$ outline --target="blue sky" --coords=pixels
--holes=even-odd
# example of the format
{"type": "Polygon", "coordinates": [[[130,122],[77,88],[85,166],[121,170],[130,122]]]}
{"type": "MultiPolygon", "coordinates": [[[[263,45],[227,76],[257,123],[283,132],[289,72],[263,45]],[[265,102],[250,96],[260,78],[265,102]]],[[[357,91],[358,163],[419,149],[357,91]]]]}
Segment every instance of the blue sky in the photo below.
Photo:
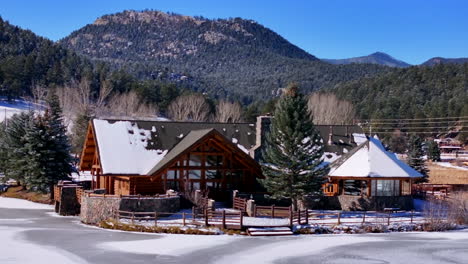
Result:
{"type": "Polygon", "coordinates": [[[2,0],[0,7],[0,16],[14,24],[29,29],[42,36],[57,40],[66,36],[73,31],[93,21],[100,16],[129,9],[140,10],[147,8],[178,13],[186,15],[201,15],[208,18],[220,18],[239,17],[252,19],[275,31],[297,46],[320,58],[345,58],[370,54],[376,51],[381,51],[412,64],[418,64],[432,57],[468,57],[468,1],[460,0],[372,0],[329,0],[325,1],[301,0],[277,0],[263,1],[249,0],[221,1],[207,0],[190,1],[168,0],[164,1],[154,0],[109,1],[101,0],[60,1],[56,0],[2,0]]]}

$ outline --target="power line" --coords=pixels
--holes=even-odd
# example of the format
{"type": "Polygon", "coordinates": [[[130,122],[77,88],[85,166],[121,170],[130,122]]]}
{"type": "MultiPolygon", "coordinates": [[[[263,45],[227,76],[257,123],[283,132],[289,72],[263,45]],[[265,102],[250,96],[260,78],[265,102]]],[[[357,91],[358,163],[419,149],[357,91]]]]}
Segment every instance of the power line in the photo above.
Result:
{"type": "Polygon", "coordinates": [[[410,124],[430,124],[449,123],[467,123],[468,121],[468,120],[448,120],[446,121],[417,121],[411,122],[413,121],[400,122],[396,121],[390,122],[373,122],[361,123],[361,125],[367,125],[386,124],[391,125],[410,124]]]}
{"type": "MultiPolygon", "coordinates": [[[[400,119],[367,119],[370,120],[382,121],[399,120],[424,120],[441,119],[467,119],[468,117],[468,116],[460,116],[458,117],[438,117],[418,118],[400,119]]],[[[360,121],[358,118],[357,121],[360,121]]],[[[363,120],[366,121],[368,120],[363,120]]]]}
{"type": "MultiPolygon", "coordinates": [[[[401,131],[402,134],[444,134],[451,133],[452,131],[434,131],[430,132],[420,131],[422,132],[416,131],[401,131]]],[[[388,131],[376,131],[372,130],[372,134],[392,134],[396,132],[392,131],[394,132],[388,131]]],[[[468,130],[464,131],[455,131],[452,132],[460,133],[468,133],[468,130]]]]}
{"type": "Polygon", "coordinates": [[[397,130],[395,129],[402,130],[420,129],[451,129],[451,127],[457,127],[455,126],[445,126],[441,127],[375,127],[371,128],[374,130],[375,129],[379,130],[384,129],[392,129],[397,130]]]}

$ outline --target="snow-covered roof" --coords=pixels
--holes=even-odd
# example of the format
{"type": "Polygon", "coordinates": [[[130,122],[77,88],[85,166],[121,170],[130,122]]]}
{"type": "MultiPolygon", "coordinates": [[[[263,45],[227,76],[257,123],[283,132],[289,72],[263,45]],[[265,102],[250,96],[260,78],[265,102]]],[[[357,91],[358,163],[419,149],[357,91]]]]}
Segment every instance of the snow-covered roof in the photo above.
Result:
{"type": "Polygon", "coordinates": [[[101,164],[102,174],[139,175],[149,175],[150,171],[158,165],[164,159],[166,155],[174,150],[186,147],[187,144],[181,144],[187,141],[187,135],[196,135],[192,132],[210,129],[215,129],[223,136],[238,143],[235,144],[239,149],[248,154],[249,149],[254,145],[255,139],[255,127],[251,127],[248,123],[209,123],[154,121],[93,119],[93,127],[101,164]]]}
{"type": "Polygon", "coordinates": [[[397,158],[395,154],[386,150],[378,138],[369,138],[368,140],[352,151],[342,156],[342,157],[331,164],[331,168],[329,176],[336,177],[396,177],[417,178],[423,176],[418,172],[405,163],[397,158]]]}
{"type": "Polygon", "coordinates": [[[111,123],[106,120],[93,119],[97,144],[100,155],[102,174],[135,174],[144,175],[165,156],[168,150],[147,149],[148,142],[151,138],[151,131],[139,128],[136,124],[133,124],[129,121],[118,121],[111,123]]]}

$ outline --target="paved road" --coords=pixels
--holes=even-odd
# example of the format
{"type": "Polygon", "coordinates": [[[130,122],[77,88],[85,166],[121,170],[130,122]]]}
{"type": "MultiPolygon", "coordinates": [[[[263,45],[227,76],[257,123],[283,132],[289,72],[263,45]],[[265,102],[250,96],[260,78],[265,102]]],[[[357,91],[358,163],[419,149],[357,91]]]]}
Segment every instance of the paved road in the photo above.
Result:
{"type": "MultiPolygon", "coordinates": [[[[9,249],[8,243],[1,237],[12,229],[15,233],[16,247],[22,243],[44,248],[51,252],[56,251],[66,255],[71,263],[201,263],[464,263],[468,263],[468,231],[448,233],[405,233],[354,235],[319,235],[261,238],[240,237],[231,239],[218,245],[212,243],[208,248],[198,245],[199,249],[183,254],[184,245],[178,245],[181,250],[177,254],[163,255],[154,253],[159,249],[150,247],[147,254],[142,253],[145,249],[136,247],[123,251],[110,247],[102,247],[103,243],[120,241],[126,243],[142,243],[142,247],[153,242],[161,247],[156,241],[165,241],[169,236],[165,235],[132,233],[103,230],[80,224],[77,217],[54,217],[50,210],[30,209],[14,209],[0,208],[0,263],[20,263],[22,258],[15,259],[9,249]],[[5,255],[9,257],[2,260],[5,255]]],[[[38,255],[35,263],[55,263],[46,255],[38,255]]],[[[192,240],[182,235],[176,235],[182,244],[187,240],[187,248],[194,245],[192,240]]],[[[217,239],[215,235],[205,239],[217,239]]],[[[33,252],[25,252],[25,254],[36,254],[33,252]]]]}

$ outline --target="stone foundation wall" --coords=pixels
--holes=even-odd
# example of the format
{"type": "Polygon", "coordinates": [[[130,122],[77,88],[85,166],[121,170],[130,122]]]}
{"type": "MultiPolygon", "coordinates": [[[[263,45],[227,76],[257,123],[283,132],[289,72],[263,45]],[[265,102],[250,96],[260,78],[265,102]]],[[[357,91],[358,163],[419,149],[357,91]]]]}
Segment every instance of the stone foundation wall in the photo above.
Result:
{"type": "Polygon", "coordinates": [[[180,197],[176,196],[167,198],[143,198],[139,199],[135,198],[105,197],[92,197],[82,196],[81,203],[81,211],[80,218],[83,223],[90,224],[96,224],[103,220],[114,217],[118,210],[138,212],[178,212],[180,209],[180,197]]]}
{"type": "Polygon", "coordinates": [[[340,195],[342,196],[306,197],[302,202],[301,207],[304,209],[318,209],[341,210],[349,211],[362,210],[382,210],[385,208],[399,208],[402,210],[413,210],[413,198],[410,196],[390,196],[386,197],[382,196],[378,197],[368,197],[352,196],[340,195]]]}

